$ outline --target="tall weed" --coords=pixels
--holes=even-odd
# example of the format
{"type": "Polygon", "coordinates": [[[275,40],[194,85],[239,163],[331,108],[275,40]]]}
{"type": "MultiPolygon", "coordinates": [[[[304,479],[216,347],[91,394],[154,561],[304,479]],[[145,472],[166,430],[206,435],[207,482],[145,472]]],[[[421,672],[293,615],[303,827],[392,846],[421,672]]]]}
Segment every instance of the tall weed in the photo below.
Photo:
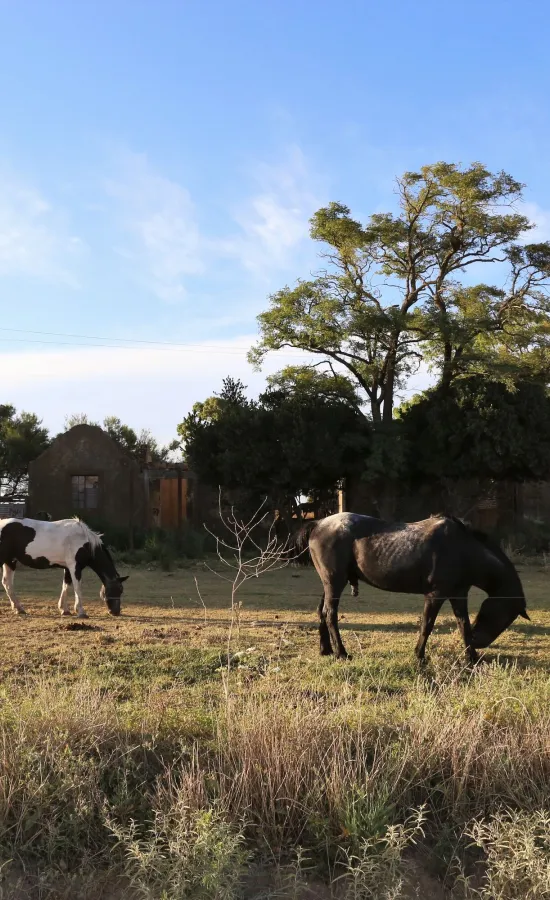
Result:
{"type": "Polygon", "coordinates": [[[473,839],[474,845],[484,851],[486,862],[486,871],[482,887],[470,893],[484,900],[540,900],[550,897],[550,812],[546,809],[540,809],[528,814],[515,810],[504,811],[487,820],[473,820],[466,833],[473,839]]]}

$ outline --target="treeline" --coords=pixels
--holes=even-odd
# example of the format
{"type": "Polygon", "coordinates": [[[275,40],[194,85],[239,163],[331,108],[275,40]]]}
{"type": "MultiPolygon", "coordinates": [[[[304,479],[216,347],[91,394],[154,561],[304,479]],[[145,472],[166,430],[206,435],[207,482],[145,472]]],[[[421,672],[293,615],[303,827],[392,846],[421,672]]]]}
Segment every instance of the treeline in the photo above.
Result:
{"type": "Polygon", "coordinates": [[[523,481],[550,479],[550,399],[545,387],[535,382],[520,382],[512,389],[499,381],[488,381],[479,376],[460,379],[447,389],[435,388],[398,408],[390,429],[379,427],[362,413],[349,393],[345,396],[330,396],[323,392],[323,376],[309,375],[306,390],[299,377],[284,372],[285,389],[273,385],[254,402],[246,397],[243,384],[226,378],[219,395],[197,404],[179,427],[190,463],[202,479],[213,486],[239,490],[247,505],[253,506],[267,496],[273,507],[291,514],[298,509],[300,495],[310,496],[317,506],[332,496],[341,479],[357,476],[369,483],[375,496],[381,487],[397,483],[407,492],[420,486],[472,478],[523,481]]]}

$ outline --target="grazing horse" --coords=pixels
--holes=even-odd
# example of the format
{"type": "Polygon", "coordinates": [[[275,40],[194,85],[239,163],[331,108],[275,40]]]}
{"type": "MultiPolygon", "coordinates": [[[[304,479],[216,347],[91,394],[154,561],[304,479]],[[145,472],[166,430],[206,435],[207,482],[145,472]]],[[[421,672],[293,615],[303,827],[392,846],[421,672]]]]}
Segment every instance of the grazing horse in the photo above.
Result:
{"type": "Polygon", "coordinates": [[[474,663],[478,657],[475,650],[487,647],[519,616],[528,619],[523,589],[515,567],[498,545],[482,532],[475,530],[458,519],[438,516],[414,523],[388,523],[372,517],[349,513],[340,513],[306,523],[294,538],[294,549],[307,565],[307,550],[324,587],[324,594],[318,609],[321,655],[328,655],[335,651],[337,657],[347,657],[338,626],[338,605],[343,588],[349,581],[354,596],[358,595],[358,580],[385,591],[423,594],[425,599],[416,654],[419,660],[424,660],[426,644],[443,602],[450,601],[463,638],[468,660],[474,663]],[[472,585],[488,592],[472,628],[468,614],[467,597],[472,585]]]}
{"type": "Polygon", "coordinates": [[[0,520],[0,563],[3,567],[2,583],[14,611],[20,614],[25,612],[13,589],[15,569],[18,562],[35,569],[64,568],[64,578],[58,606],[62,615],[70,615],[67,596],[69,587],[72,581],[75,597],[74,611],[81,618],[87,618],[82,602],[81,575],[84,568],[88,566],[97,574],[102,583],[100,598],[105,601],[110,613],[116,616],[120,615],[123,582],[130,576],[120,576],[117,571],[113,559],[101,539],[101,535],[95,533],[83,522],[77,518],[55,521],[11,518],[0,520]]]}

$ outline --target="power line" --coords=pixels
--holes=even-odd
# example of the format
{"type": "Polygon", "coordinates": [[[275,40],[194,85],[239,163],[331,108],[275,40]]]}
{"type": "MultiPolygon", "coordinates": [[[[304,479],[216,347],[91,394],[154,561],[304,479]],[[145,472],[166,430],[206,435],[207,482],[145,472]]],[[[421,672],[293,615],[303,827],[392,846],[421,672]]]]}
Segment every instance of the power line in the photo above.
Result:
{"type": "MultiPolygon", "coordinates": [[[[76,338],[93,340],[127,342],[165,346],[174,346],[186,348],[194,345],[173,341],[168,342],[164,341],[156,341],[132,338],[123,338],[87,335],[81,334],[53,332],[1,327],[0,331],[5,331],[17,333],[76,338]]],[[[219,349],[217,347],[206,345],[201,345],[208,349],[219,349]]]]}
{"type": "MultiPolygon", "coordinates": [[[[142,342],[159,345],[165,347],[165,352],[180,353],[217,353],[228,355],[241,356],[248,353],[248,349],[220,345],[214,346],[203,345],[198,346],[179,344],[170,345],[169,343],[155,342],[142,342]]],[[[0,337],[0,343],[9,344],[15,343],[26,344],[36,344],[52,346],[60,346],[115,349],[120,350],[137,350],[141,348],[133,346],[118,345],[101,343],[92,344],[73,341],[46,341],[28,338],[16,338],[0,337]]],[[[309,357],[288,351],[273,351],[280,355],[295,359],[305,359],[309,357]]],[[[126,340],[129,344],[132,339],[114,339],[121,341],[126,340]]]]}
{"type": "MultiPolygon", "coordinates": [[[[137,347],[99,343],[95,344],[83,343],[72,341],[45,341],[33,339],[18,338],[0,338],[0,342],[5,343],[21,343],[26,344],[30,343],[43,345],[96,348],[107,348],[121,350],[137,350],[137,347]]],[[[245,349],[239,350],[235,348],[213,347],[195,347],[191,346],[171,347],[168,345],[165,352],[172,352],[176,353],[189,352],[206,352],[210,353],[214,352],[227,353],[238,355],[248,352],[245,349]]]]}
{"type": "MultiPolygon", "coordinates": [[[[175,347],[183,349],[213,351],[226,350],[229,352],[248,352],[232,346],[219,344],[213,345],[201,344],[199,348],[192,344],[183,343],[175,341],[159,341],[131,338],[123,338],[87,335],[79,334],[29,330],[30,329],[23,329],[0,327],[0,331],[5,331],[14,333],[76,338],[88,340],[111,341],[159,346],[170,347],[175,347]]],[[[60,342],[49,342],[33,341],[29,338],[28,342],[56,344],[60,342]]],[[[76,344],[76,346],[112,346],[108,344],[98,345],[88,345],[76,344]]],[[[14,338],[10,340],[21,342],[23,340],[14,338]]]]}
{"type": "MultiPolygon", "coordinates": [[[[66,333],[10,328],[1,326],[0,332],[41,335],[56,337],[73,337],[85,340],[104,341],[116,341],[120,344],[99,343],[93,344],[71,341],[45,341],[29,338],[0,338],[0,343],[28,343],[52,346],[60,346],[98,348],[127,350],[140,349],[134,346],[124,346],[124,343],[164,347],[166,352],[218,353],[226,355],[241,356],[249,350],[227,345],[206,345],[202,344],[199,346],[177,342],[154,341],[145,339],[106,337],[66,333]]],[[[271,352],[294,359],[309,359],[313,353],[307,356],[302,352],[288,348],[271,352]]],[[[422,392],[422,387],[400,389],[397,394],[406,394],[422,392]]]]}

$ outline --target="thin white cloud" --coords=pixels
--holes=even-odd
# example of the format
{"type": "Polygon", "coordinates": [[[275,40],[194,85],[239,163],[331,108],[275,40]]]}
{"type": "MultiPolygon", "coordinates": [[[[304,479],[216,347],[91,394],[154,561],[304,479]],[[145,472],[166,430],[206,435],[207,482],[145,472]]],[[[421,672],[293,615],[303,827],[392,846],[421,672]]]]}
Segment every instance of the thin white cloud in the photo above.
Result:
{"type": "Polygon", "coordinates": [[[187,349],[173,350],[163,347],[139,348],[83,347],[7,353],[3,355],[3,371],[2,388],[6,401],[38,414],[53,434],[62,429],[65,416],[75,412],[86,412],[92,421],[102,421],[106,415],[115,414],[135,428],[149,427],[162,442],[172,440],[176,435],[176,426],[190,410],[193,404],[220,390],[222,379],[228,375],[242,379],[252,397],[265,388],[266,376],[292,362],[302,362],[304,358],[298,354],[270,354],[262,373],[253,372],[245,356],[254,339],[254,335],[245,335],[231,340],[196,344],[187,349]]]}
{"type": "Polygon", "coordinates": [[[36,383],[36,379],[52,382],[65,381],[69,376],[71,381],[80,382],[91,380],[106,381],[115,378],[133,382],[137,375],[146,378],[192,375],[198,369],[214,366],[225,369],[241,362],[247,367],[246,354],[254,339],[252,334],[229,341],[191,344],[180,349],[171,346],[137,347],[88,346],[46,351],[26,351],[3,354],[3,368],[9,373],[2,383],[8,388],[21,382],[36,383]]]}
{"type": "Polygon", "coordinates": [[[234,218],[240,230],[238,234],[230,237],[221,243],[222,252],[239,260],[244,267],[256,272],[288,267],[297,251],[309,240],[309,219],[320,203],[317,189],[303,153],[298,147],[291,147],[283,163],[276,165],[260,164],[254,172],[255,192],[234,211],[234,218]]]}
{"type": "Polygon", "coordinates": [[[67,231],[61,214],[44,197],[38,190],[10,172],[2,170],[0,174],[0,276],[23,276],[54,283],[59,283],[78,288],[78,280],[75,273],[77,258],[83,247],[82,241],[67,231]]]}
{"type": "MultiPolygon", "coordinates": [[[[131,265],[134,276],[160,299],[175,303],[186,296],[189,278],[209,271],[224,260],[263,277],[292,265],[299,258],[308,242],[308,219],[320,203],[312,174],[300,149],[292,146],[279,165],[257,164],[252,171],[252,191],[231,213],[233,227],[217,234],[200,230],[195,206],[188,188],[158,173],[144,155],[125,153],[118,156],[119,174],[105,183],[107,194],[115,204],[114,215],[126,236],[115,251],[131,265]]],[[[220,209],[220,220],[227,220],[228,209],[220,209]]]]}
{"type": "Polygon", "coordinates": [[[185,277],[203,272],[201,238],[196,219],[194,206],[187,188],[157,173],[150,164],[145,155],[126,153],[121,161],[121,174],[115,179],[109,180],[106,184],[107,193],[117,202],[117,215],[130,242],[119,251],[135,265],[136,272],[141,273],[146,284],[160,299],[169,302],[177,302],[185,296],[185,277]]]}

